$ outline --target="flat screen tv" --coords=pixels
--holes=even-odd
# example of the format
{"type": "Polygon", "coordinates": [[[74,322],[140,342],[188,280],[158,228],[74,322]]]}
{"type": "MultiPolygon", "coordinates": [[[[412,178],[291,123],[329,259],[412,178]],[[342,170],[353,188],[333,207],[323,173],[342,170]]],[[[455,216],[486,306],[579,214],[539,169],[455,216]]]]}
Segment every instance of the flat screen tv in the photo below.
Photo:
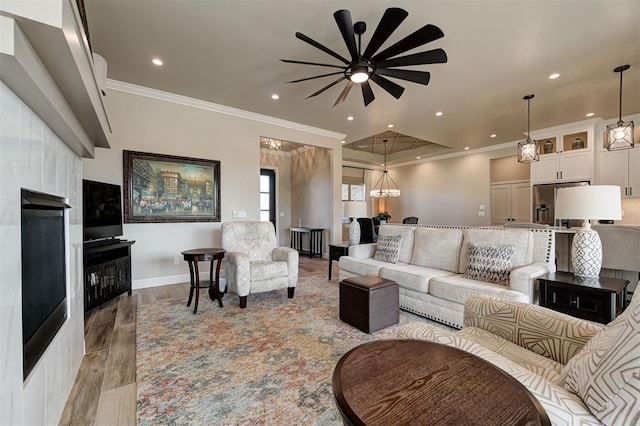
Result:
{"type": "Polygon", "coordinates": [[[117,237],[123,235],[122,218],[121,187],[117,185],[87,180],[83,180],[83,236],[85,241],[117,237]]]}

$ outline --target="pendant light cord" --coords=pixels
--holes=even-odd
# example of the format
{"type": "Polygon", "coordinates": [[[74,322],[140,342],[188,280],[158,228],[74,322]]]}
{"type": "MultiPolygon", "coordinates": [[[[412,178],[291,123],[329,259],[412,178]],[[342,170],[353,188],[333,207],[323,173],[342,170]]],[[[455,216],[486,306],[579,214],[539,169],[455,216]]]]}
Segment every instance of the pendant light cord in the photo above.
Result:
{"type": "Polygon", "coordinates": [[[620,73],[620,82],[619,101],[619,123],[623,122],[622,121],[622,85],[623,71],[625,70],[621,70],[620,73]]]}

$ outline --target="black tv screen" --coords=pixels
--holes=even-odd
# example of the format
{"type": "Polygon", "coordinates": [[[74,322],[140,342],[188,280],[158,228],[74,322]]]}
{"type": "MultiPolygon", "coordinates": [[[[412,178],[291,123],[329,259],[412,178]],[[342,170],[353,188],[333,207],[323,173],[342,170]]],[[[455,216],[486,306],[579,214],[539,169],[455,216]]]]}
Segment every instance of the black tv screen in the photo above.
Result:
{"type": "Polygon", "coordinates": [[[84,241],[120,236],[123,234],[122,221],[121,187],[117,185],[87,180],[83,180],[83,231],[84,241]]]}

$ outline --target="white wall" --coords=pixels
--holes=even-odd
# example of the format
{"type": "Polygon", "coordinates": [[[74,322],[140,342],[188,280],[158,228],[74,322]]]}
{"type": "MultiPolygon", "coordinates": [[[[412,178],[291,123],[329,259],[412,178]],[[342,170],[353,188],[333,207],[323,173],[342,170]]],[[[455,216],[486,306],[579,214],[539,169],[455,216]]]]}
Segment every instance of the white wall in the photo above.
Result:
{"type": "Polygon", "coordinates": [[[498,150],[482,152],[434,161],[414,164],[388,170],[390,175],[398,185],[402,192],[399,198],[385,198],[385,208],[392,216],[391,222],[400,222],[404,216],[417,216],[420,223],[447,225],[463,225],[478,226],[491,224],[490,179],[490,159],[514,155],[515,148],[506,148],[498,150]],[[478,216],[479,206],[485,204],[485,217],[478,216]]]}
{"type": "MultiPolygon", "coordinates": [[[[340,197],[341,147],[339,138],[305,132],[294,127],[286,127],[214,111],[201,102],[195,103],[196,107],[184,103],[183,98],[143,88],[138,92],[135,88],[127,92],[111,88],[104,100],[113,130],[111,149],[96,149],[95,159],[83,159],[85,178],[123,185],[122,154],[123,149],[137,151],[216,160],[221,161],[221,210],[222,222],[232,220],[232,210],[247,211],[247,219],[259,220],[259,183],[260,155],[259,136],[267,136],[331,149],[332,157],[328,169],[328,186],[333,188],[333,194],[323,200],[332,201],[338,206],[340,197]]],[[[188,281],[187,264],[181,260],[178,266],[173,266],[173,258],[189,248],[220,246],[220,223],[178,223],[124,224],[124,238],[137,241],[132,248],[132,273],[135,288],[188,281]]],[[[333,227],[339,227],[339,213],[333,220],[333,227]]]]}
{"type": "MultiPolygon", "coordinates": [[[[84,320],[82,274],[82,251],[81,160],[4,84],[0,83],[0,307],[0,418],[0,424],[27,424],[32,425],[57,424],[84,353],[84,320]],[[71,207],[66,212],[66,241],[68,318],[25,382],[23,384],[22,337],[20,188],[52,194],[66,198],[71,207]]],[[[42,270],[44,281],[47,272],[42,270]]]]}

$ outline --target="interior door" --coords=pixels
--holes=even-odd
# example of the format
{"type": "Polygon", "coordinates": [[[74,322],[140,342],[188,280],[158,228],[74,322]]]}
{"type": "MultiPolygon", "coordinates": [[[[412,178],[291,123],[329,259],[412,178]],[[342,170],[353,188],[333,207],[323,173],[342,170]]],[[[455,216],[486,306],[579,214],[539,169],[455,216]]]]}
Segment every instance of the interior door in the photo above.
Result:
{"type": "Polygon", "coordinates": [[[276,184],[275,186],[276,177],[275,170],[269,169],[261,169],[260,174],[260,221],[271,221],[277,231],[276,220],[276,184]]]}

